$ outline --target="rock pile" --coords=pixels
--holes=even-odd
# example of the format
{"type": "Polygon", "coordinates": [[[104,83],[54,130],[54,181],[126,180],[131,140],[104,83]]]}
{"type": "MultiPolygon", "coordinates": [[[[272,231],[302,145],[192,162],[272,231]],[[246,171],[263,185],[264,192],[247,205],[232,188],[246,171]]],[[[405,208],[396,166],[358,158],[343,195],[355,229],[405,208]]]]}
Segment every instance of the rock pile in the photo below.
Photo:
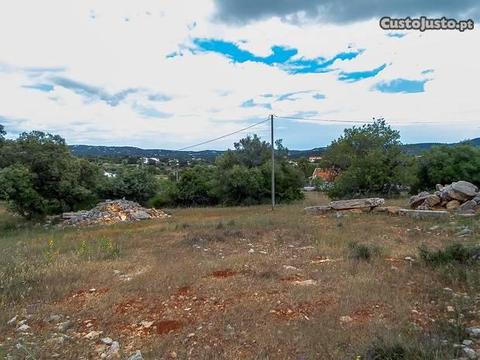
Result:
{"type": "Polygon", "coordinates": [[[307,207],[303,210],[308,214],[320,215],[335,211],[341,211],[366,212],[370,211],[375,208],[384,204],[384,199],[380,198],[364,198],[362,199],[356,199],[346,200],[332,201],[329,205],[323,206],[315,206],[307,207]]]}
{"type": "Polygon", "coordinates": [[[441,210],[445,209],[450,210],[454,210],[459,213],[468,214],[473,214],[477,211],[480,211],[480,195],[478,187],[471,183],[464,181],[459,181],[445,186],[441,185],[436,186],[437,190],[432,194],[426,192],[422,192],[410,198],[410,206],[412,209],[423,210],[441,210]]]}
{"type": "Polygon", "coordinates": [[[150,219],[157,219],[166,218],[170,216],[162,211],[153,208],[149,209],[141,206],[135,202],[124,200],[110,200],[100,203],[92,209],[87,211],[82,211],[71,213],[65,213],[62,215],[63,225],[70,226],[84,226],[93,225],[112,224],[122,222],[131,222],[150,219]]]}

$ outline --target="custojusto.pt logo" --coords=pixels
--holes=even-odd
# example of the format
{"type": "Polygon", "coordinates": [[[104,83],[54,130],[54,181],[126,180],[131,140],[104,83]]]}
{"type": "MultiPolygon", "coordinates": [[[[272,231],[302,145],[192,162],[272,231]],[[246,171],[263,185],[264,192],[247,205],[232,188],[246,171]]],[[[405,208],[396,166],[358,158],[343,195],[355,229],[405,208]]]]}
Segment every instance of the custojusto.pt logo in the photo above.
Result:
{"type": "Polygon", "coordinates": [[[428,18],[424,16],[417,18],[405,17],[407,18],[394,18],[386,16],[380,19],[379,23],[381,28],[385,30],[417,30],[421,31],[434,30],[456,30],[462,32],[466,30],[473,30],[475,25],[473,20],[470,19],[466,20],[449,19],[445,17],[439,18],[428,18]]]}

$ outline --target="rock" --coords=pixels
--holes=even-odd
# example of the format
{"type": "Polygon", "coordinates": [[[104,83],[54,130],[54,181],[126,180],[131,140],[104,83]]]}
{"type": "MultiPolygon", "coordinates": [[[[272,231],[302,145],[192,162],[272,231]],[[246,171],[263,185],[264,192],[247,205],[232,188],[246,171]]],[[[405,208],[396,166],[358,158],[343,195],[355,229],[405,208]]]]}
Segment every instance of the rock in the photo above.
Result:
{"type": "Polygon", "coordinates": [[[295,281],[293,282],[295,285],[308,286],[316,285],[317,283],[317,281],[312,279],[308,279],[308,280],[299,281],[295,281]]]}
{"type": "Polygon", "coordinates": [[[466,339],[468,340],[463,340],[462,344],[466,346],[471,346],[473,343],[473,341],[471,340],[466,339]]]}
{"type": "Polygon", "coordinates": [[[465,228],[454,235],[461,237],[470,236],[473,232],[472,230],[468,228],[465,228]]]}
{"type": "Polygon", "coordinates": [[[20,325],[17,329],[17,331],[21,332],[25,332],[30,329],[30,326],[26,324],[24,324],[20,325]]]}
{"type": "Polygon", "coordinates": [[[465,330],[468,335],[472,337],[479,338],[480,338],[480,327],[470,327],[465,330]]]}
{"type": "Polygon", "coordinates": [[[304,212],[307,214],[312,215],[322,215],[327,213],[331,211],[333,209],[329,206],[310,206],[312,207],[308,207],[304,208],[304,212]]]}
{"type": "Polygon", "coordinates": [[[358,199],[344,200],[334,201],[330,203],[330,207],[336,210],[345,210],[356,209],[369,208],[371,209],[384,204],[385,200],[381,198],[366,198],[362,199],[358,199]]]}
{"type": "Polygon", "coordinates": [[[476,196],[479,190],[478,187],[471,183],[466,181],[459,181],[451,184],[452,189],[457,193],[461,194],[465,197],[470,199],[476,196]]]}
{"type": "Polygon", "coordinates": [[[51,322],[56,322],[60,321],[61,317],[60,315],[53,314],[49,316],[46,320],[46,321],[50,323],[51,322]]]}
{"type": "Polygon", "coordinates": [[[142,321],[141,320],[140,325],[145,328],[150,328],[153,324],[155,322],[151,321],[144,321],[146,320],[142,321]]]}
{"type": "Polygon", "coordinates": [[[468,347],[463,347],[462,351],[466,356],[469,359],[477,359],[477,355],[476,351],[468,347]]]}
{"type": "Polygon", "coordinates": [[[131,215],[134,220],[143,220],[150,219],[151,217],[151,215],[147,212],[143,210],[137,210],[139,211],[132,212],[131,215]]]}
{"type": "Polygon", "coordinates": [[[348,316],[341,316],[340,318],[340,322],[343,323],[349,323],[353,321],[353,317],[352,319],[351,317],[347,315],[348,316]]]}
{"type": "Polygon", "coordinates": [[[458,209],[459,212],[469,211],[471,210],[475,210],[477,206],[478,206],[476,201],[472,199],[472,200],[467,201],[461,205],[458,209]]]}
{"type": "Polygon", "coordinates": [[[442,191],[444,187],[444,186],[440,184],[436,184],[436,190],[438,191],[442,191]]]}
{"type": "Polygon", "coordinates": [[[102,332],[100,331],[91,331],[86,335],[83,337],[90,340],[92,340],[96,339],[100,336],[102,332]]]}
{"type": "Polygon", "coordinates": [[[478,194],[471,200],[473,200],[478,204],[476,205],[480,205],[480,194],[478,194]]]}
{"type": "Polygon", "coordinates": [[[433,208],[441,203],[441,198],[437,195],[433,194],[435,195],[429,195],[425,200],[426,205],[427,205],[431,208],[433,208]]]}
{"type": "Polygon", "coordinates": [[[113,341],[110,337],[106,337],[104,338],[103,338],[100,340],[103,344],[108,345],[110,346],[113,342],[113,341]]]}
{"type": "Polygon", "coordinates": [[[416,210],[404,209],[400,209],[399,212],[400,215],[408,216],[415,219],[432,219],[445,218],[449,216],[449,212],[448,211],[438,210],[416,210]]]}
{"type": "Polygon", "coordinates": [[[446,209],[449,210],[454,210],[459,208],[461,204],[462,203],[458,200],[450,200],[446,205],[446,209]]]}
{"type": "Polygon", "coordinates": [[[167,218],[171,216],[154,208],[150,209],[144,208],[135,202],[124,200],[109,200],[98,204],[92,209],[88,211],[82,211],[75,213],[65,213],[61,216],[64,219],[63,226],[83,226],[103,224],[112,224],[120,222],[130,222],[151,219],[167,218]]]}
{"type": "Polygon", "coordinates": [[[425,201],[430,195],[428,192],[422,192],[417,195],[411,197],[409,203],[409,204],[412,209],[416,209],[418,206],[422,205],[425,201]]]}
{"type": "Polygon", "coordinates": [[[14,317],[10,319],[7,323],[7,325],[11,325],[15,323],[17,321],[18,315],[15,315],[14,317]]]}
{"type": "Polygon", "coordinates": [[[138,350],[127,358],[129,359],[127,360],[143,360],[143,357],[140,350],[138,350]]]}
{"type": "Polygon", "coordinates": [[[57,324],[56,329],[60,332],[64,332],[69,329],[72,325],[71,321],[67,320],[67,321],[57,324]]]}
{"type": "Polygon", "coordinates": [[[106,358],[108,359],[112,359],[119,358],[120,345],[119,342],[115,341],[113,341],[109,349],[106,354],[106,358]]]}

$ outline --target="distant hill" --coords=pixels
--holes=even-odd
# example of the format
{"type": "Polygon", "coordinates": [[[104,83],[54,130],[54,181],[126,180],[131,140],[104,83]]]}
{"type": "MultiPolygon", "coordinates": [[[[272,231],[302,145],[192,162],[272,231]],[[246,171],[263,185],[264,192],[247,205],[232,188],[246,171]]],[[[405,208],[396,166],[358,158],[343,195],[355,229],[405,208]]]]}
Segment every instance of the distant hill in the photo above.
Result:
{"type": "Polygon", "coordinates": [[[71,145],[70,149],[74,155],[81,156],[123,157],[129,156],[136,157],[145,157],[165,159],[171,159],[173,158],[181,160],[196,158],[211,160],[224,152],[222,151],[211,150],[197,151],[182,151],[159,149],[142,149],[137,147],[123,146],[103,146],[81,145],[71,145]]]}
{"type": "MultiPolygon", "coordinates": [[[[71,145],[70,148],[73,154],[79,156],[123,157],[127,156],[140,157],[148,157],[164,159],[172,159],[187,160],[195,158],[197,159],[212,160],[225,151],[212,150],[196,151],[182,151],[159,149],[142,149],[137,147],[123,146],[103,146],[81,145],[71,145]]],[[[445,144],[443,143],[419,143],[417,144],[409,144],[403,145],[406,151],[413,155],[417,155],[424,151],[428,150],[434,146],[446,145],[447,146],[454,146],[460,143],[445,144]]],[[[307,157],[319,155],[326,150],[326,147],[320,147],[307,150],[289,150],[289,155],[293,158],[307,157]]],[[[480,147],[480,138],[476,138],[465,142],[480,147]]]]}
{"type": "Polygon", "coordinates": [[[471,145],[480,147],[480,138],[476,138],[467,141],[456,143],[444,144],[446,143],[426,143],[412,144],[408,144],[404,145],[404,147],[407,153],[414,155],[418,155],[424,151],[428,150],[435,146],[453,146],[458,145],[462,143],[466,143],[471,144],[471,145]]]}

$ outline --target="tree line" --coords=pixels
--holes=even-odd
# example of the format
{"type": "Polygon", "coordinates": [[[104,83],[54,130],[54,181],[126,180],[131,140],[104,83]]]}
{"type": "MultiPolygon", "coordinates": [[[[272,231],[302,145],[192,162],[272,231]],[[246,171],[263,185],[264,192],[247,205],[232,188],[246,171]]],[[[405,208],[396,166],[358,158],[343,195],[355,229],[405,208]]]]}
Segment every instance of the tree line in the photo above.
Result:
{"type": "MultiPolygon", "coordinates": [[[[161,177],[155,169],[147,164],[118,165],[113,176],[106,176],[100,163],[73,156],[62,137],[37,131],[20,134],[15,140],[6,139],[4,127],[0,124],[0,199],[6,200],[12,210],[27,218],[36,218],[93,207],[98,200],[123,198],[156,207],[175,206],[255,205],[269,202],[271,194],[271,162],[270,145],[255,135],[244,138],[210,164],[199,164],[181,169],[179,181],[169,178],[161,177]]],[[[332,184],[316,184],[332,198],[350,198],[374,195],[394,196],[407,191],[431,190],[438,183],[444,184],[459,180],[465,180],[480,185],[480,149],[466,143],[455,147],[438,146],[416,157],[409,155],[403,151],[399,132],[391,128],[382,118],[371,124],[345,129],[344,134],[334,141],[322,155],[320,166],[334,171],[339,174],[332,184]]],[[[289,161],[288,151],[280,141],[276,141],[275,157],[276,198],[281,204],[303,199],[302,188],[308,181],[314,166],[305,159],[295,162],[289,161]]]]}

